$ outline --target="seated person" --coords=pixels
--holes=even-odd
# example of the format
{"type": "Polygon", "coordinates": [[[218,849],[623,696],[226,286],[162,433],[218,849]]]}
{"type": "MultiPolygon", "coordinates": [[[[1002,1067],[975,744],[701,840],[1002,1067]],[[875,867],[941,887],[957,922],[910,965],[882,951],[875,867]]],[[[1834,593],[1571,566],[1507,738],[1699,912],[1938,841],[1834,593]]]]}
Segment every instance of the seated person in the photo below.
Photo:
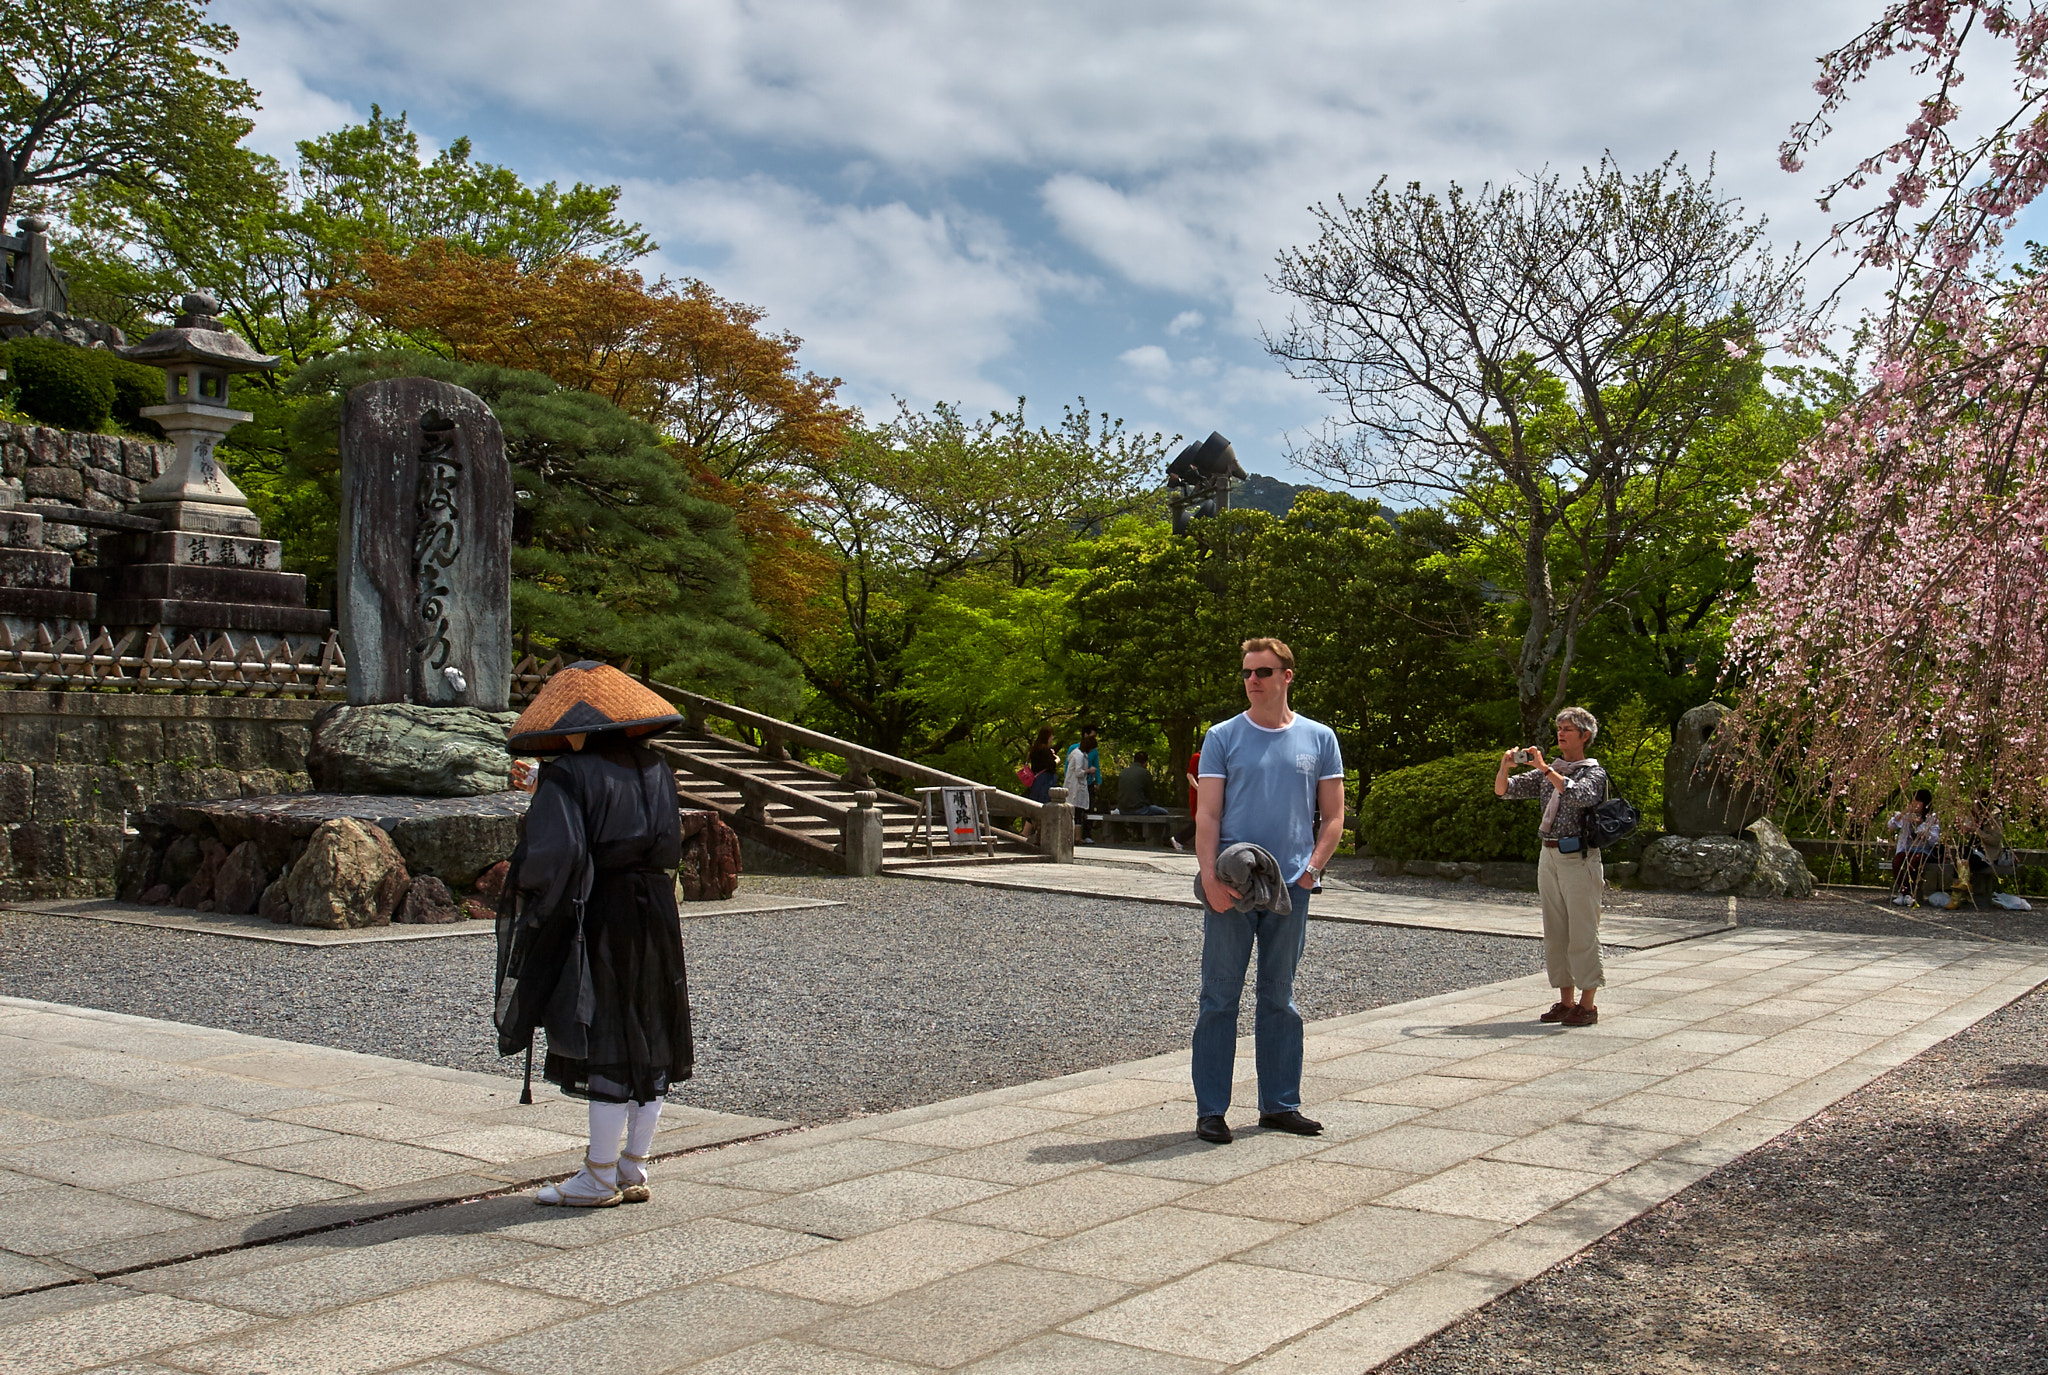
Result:
{"type": "Polygon", "coordinates": [[[1120,772],[1118,780],[1118,812],[1127,815],[1152,816],[1168,815],[1168,809],[1152,803],[1149,794],[1150,779],[1147,753],[1140,751],[1133,755],[1130,765],[1120,772]]]}

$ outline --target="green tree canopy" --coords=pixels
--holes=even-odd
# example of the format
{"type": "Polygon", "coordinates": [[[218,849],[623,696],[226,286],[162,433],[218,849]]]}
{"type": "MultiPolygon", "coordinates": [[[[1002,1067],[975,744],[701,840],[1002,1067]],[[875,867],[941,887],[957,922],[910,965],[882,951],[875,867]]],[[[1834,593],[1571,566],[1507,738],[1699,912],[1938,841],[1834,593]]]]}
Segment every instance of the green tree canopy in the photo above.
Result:
{"type": "Polygon", "coordinates": [[[758,634],[758,618],[748,598],[745,557],[728,508],[699,495],[650,427],[590,393],[563,389],[541,375],[420,355],[338,355],[306,366],[291,381],[293,392],[317,399],[300,413],[293,428],[293,460],[305,475],[333,494],[339,474],[337,440],[342,397],[354,386],[386,377],[419,376],[455,383],[482,397],[503,427],[517,498],[514,533],[512,600],[514,628],[544,648],[617,662],[630,657],[657,678],[775,713],[795,708],[795,678],[786,657],[758,634]]]}
{"type": "Polygon", "coordinates": [[[181,0],[12,0],[0,22],[0,224],[17,212],[17,203],[93,183],[172,200],[185,194],[187,179],[216,147],[235,144],[249,129],[255,94],[246,83],[229,77],[218,56],[235,48],[236,36],[228,26],[204,22],[204,4],[181,0]]]}

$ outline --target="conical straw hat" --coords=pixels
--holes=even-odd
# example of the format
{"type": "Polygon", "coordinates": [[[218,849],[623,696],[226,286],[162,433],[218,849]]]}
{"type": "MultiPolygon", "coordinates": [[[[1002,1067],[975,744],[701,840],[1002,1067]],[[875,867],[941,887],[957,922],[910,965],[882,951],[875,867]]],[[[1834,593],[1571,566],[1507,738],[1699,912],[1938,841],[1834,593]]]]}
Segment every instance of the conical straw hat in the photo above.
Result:
{"type": "Polygon", "coordinates": [[[617,731],[636,738],[668,729],[683,720],[671,703],[613,667],[594,661],[580,661],[555,672],[513,725],[508,744],[513,753],[548,754],[569,751],[568,734],[594,734],[617,731]]]}

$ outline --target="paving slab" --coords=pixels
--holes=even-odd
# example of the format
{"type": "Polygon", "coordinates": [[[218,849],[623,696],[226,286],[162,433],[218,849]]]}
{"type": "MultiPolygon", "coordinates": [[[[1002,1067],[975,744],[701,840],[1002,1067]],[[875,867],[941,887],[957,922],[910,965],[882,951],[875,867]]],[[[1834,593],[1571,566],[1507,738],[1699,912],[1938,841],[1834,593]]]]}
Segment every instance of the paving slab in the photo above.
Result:
{"type": "MultiPolygon", "coordinates": [[[[433,1178],[282,1210],[299,1221],[413,1199],[437,1206],[275,1242],[260,1218],[208,1220],[182,1209],[226,1196],[225,1173],[264,1159],[292,1178],[355,1189],[333,1175],[447,1157],[474,1194],[505,1188],[494,1132],[558,1133],[575,1125],[558,1112],[524,1128],[500,1097],[517,1086],[301,1047],[208,1040],[187,1056],[171,1023],[66,1029],[104,1014],[0,1002],[0,1090],[18,1090],[6,1111],[84,1144],[111,1171],[139,1175],[113,1192],[60,1181],[66,1156],[43,1140],[8,1141],[0,1189],[19,1218],[0,1276],[36,1292],[0,1301],[0,1350],[29,1334],[38,1372],[126,1362],[129,1371],[428,1371],[894,1375],[918,1372],[1360,1372],[1513,1288],[2048,978],[2048,948],[1740,929],[1613,959],[1601,1026],[1566,1030],[1533,1021],[1553,996],[1535,976],[1316,1023],[1304,1107],[1331,1129],[1311,1139],[1258,1129],[1249,1041],[1241,1042],[1231,1146],[1194,1141],[1185,1051],[674,1157],[656,1164],[652,1203],[583,1213],[536,1209],[524,1193],[443,1202],[433,1178]],[[190,1103],[151,1094],[140,1060],[99,1079],[71,1044],[146,1047],[190,1103]],[[318,1095],[242,1113],[209,1105],[224,1064],[256,1086],[318,1095]],[[117,1256],[145,1257],[116,1283],[66,1283],[117,1256]],[[89,1245],[35,1250],[36,1218],[89,1245]],[[229,1237],[218,1253],[178,1264],[173,1244],[229,1237]],[[184,1171],[187,1156],[208,1156],[208,1128],[221,1129],[212,1170],[184,1171]],[[35,1039],[8,1031],[31,1012],[35,1039]],[[266,1141],[270,1128],[314,1135],[266,1141]]],[[[666,1141],[720,1128],[698,1113],[666,1141]]],[[[542,1155],[517,1166],[573,1168],[574,1158],[542,1155]]]]}
{"type": "MultiPolygon", "coordinates": [[[[520,1107],[518,1081],[318,1047],[21,999],[0,998],[0,1063],[15,1072],[0,1082],[0,1294],[26,1292],[88,1275],[107,1276],[559,1177],[580,1159],[586,1136],[520,1122],[552,1104],[520,1107]]],[[[778,1121],[680,1109],[665,1117],[656,1152],[698,1148],[787,1127],[778,1121]]]]}
{"type": "MultiPolygon", "coordinates": [[[[893,876],[1018,891],[1033,891],[1193,908],[1202,906],[1192,890],[1197,871],[1194,856],[1160,853],[1133,860],[1091,857],[1072,864],[974,868],[889,868],[893,876]]],[[[1540,911],[1511,904],[1443,900],[1374,892],[1330,884],[1310,902],[1310,920],[1399,926],[1541,940],[1540,911]]],[[[1602,944],[1623,949],[1651,949],[1731,929],[1729,922],[1685,921],[1606,912],[1601,921],[1602,944]]]]}
{"type": "MultiPolygon", "coordinates": [[[[110,899],[68,899],[0,903],[0,911],[18,911],[298,946],[327,947],[495,935],[495,920],[464,920],[428,925],[394,924],[346,930],[331,930],[280,925],[254,915],[227,914],[164,906],[149,906],[110,899]]],[[[678,904],[684,918],[700,918],[843,905],[831,900],[769,894],[737,894],[732,898],[678,904]]]]}

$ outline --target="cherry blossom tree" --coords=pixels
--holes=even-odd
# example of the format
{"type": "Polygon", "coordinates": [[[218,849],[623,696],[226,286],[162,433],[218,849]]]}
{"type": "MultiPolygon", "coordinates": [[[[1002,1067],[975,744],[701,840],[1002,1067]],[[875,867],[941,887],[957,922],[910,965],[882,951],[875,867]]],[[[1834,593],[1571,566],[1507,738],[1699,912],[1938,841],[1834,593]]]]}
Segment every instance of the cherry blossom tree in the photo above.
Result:
{"type": "Polygon", "coordinates": [[[1838,227],[1838,243],[1857,265],[1892,274],[1888,309],[1867,322],[1870,384],[1770,489],[1761,493],[1741,543],[1756,557],[1755,597],[1735,625],[1732,661],[1741,675],[1751,766],[1809,790],[1825,783],[1853,821],[1867,821],[1898,788],[1936,785],[1953,818],[1982,798],[2036,813],[2048,805],[2048,300],[2048,255],[2036,248],[2015,265],[2002,245],[2022,210],[2048,189],[2048,5],[1970,0],[1897,0],[1852,41],[1821,59],[1819,112],[1793,130],[1781,153],[1790,171],[1822,140],[1857,85],[1883,65],[1905,63],[1927,86],[1902,134],[1824,190],[1821,205],[1866,201],[1838,227]],[[2012,73],[1992,120],[1963,133],[1958,96],[1966,60],[1981,73],[1998,66],[2012,73]]]}

